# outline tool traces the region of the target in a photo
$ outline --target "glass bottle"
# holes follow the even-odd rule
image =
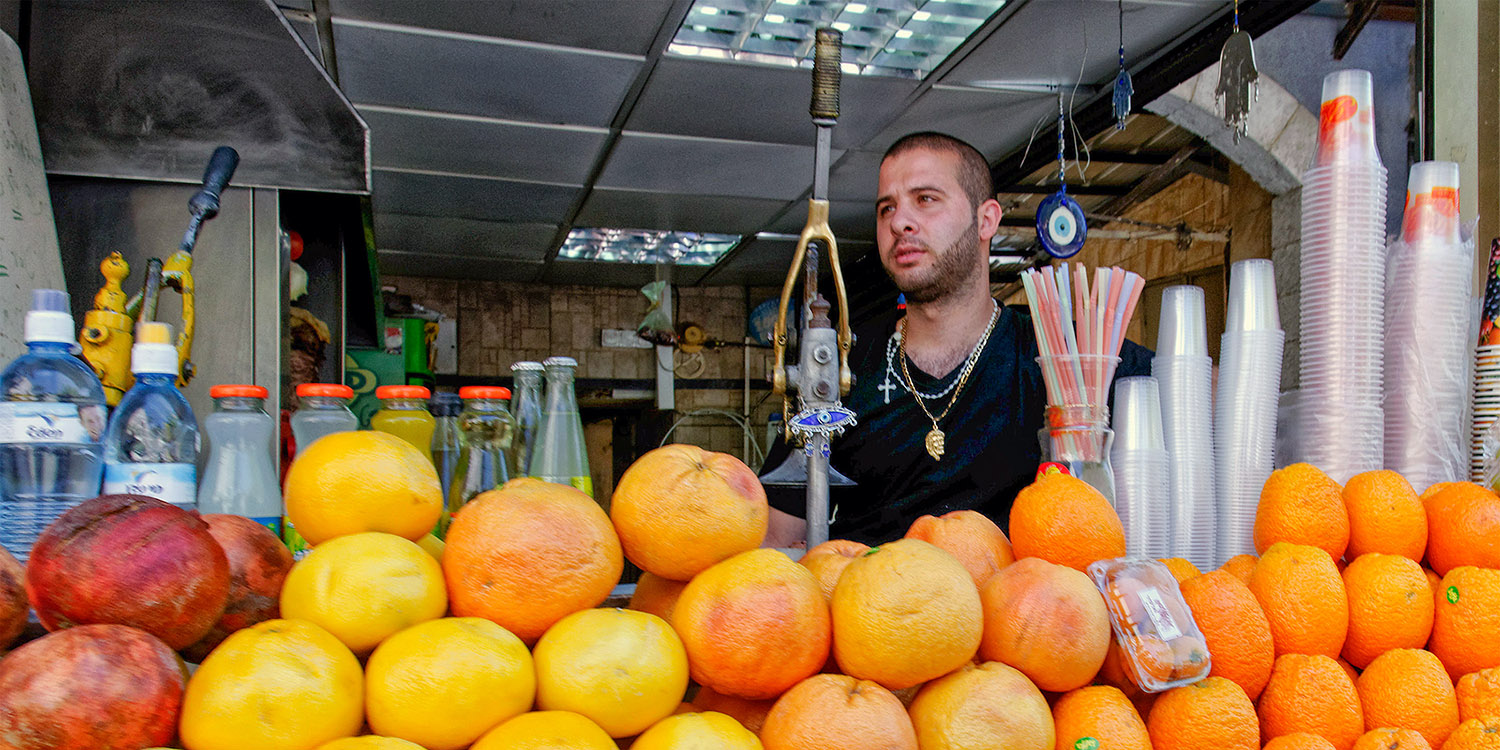
[[[197,496],[199,513],[217,513],[244,516],[265,526],[280,538],[281,532],[282,501],[273,453],[277,425],[265,411],[264,403],[269,394],[266,388],[253,385],[218,385],[210,388],[210,396],[215,399],[214,412],[205,419],[204,431],[208,436],[207,460]]]
[[[336,433],[358,431],[360,422],[348,406],[354,397],[353,389],[347,385],[320,383],[306,383],[298,385],[296,392],[300,405],[290,419],[297,456],[323,436]],[[302,559],[311,549],[285,514],[283,507],[283,540],[296,559]]]
[[[426,387],[402,385],[377,386],[375,396],[382,401],[381,409],[371,416],[371,429],[393,435],[406,441],[418,449],[427,460],[432,461],[431,445],[436,423],[425,404],[430,397],[430,391]]]
[[[547,391],[546,405],[543,421],[528,471],[530,476],[551,482],[570,485],[592,497],[593,490],[581,420],[574,388],[574,374],[577,362],[571,357],[550,357],[544,363]]]
[[[105,396],[99,380],[89,366],[71,353],[76,346],[74,325],[67,293],[58,290],[34,289],[33,304],[25,319],[23,333],[29,351],[12,362],[0,376],[0,543],[23,564],[40,532],[66,510],[98,494],[103,470],[101,440],[106,422]]]
[[[469,386],[461,389],[459,394],[463,400],[463,410],[458,420],[461,432],[461,449],[448,495],[447,512],[441,521],[444,535],[453,515],[466,503],[478,494],[499,487],[509,480],[507,453],[511,447],[516,423],[507,407],[512,391],[503,387]]]
[[[431,453],[444,493],[445,501],[451,499],[449,494],[461,449],[461,433],[459,425],[459,416],[464,408],[463,398],[458,394],[447,392],[434,393],[429,405],[429,411],[433,415],[435,426],[431,443]]]
[[[103,492],[107,494],[138,494],[157,498],[188,510],[195,510],[197,483],[196,465],[200,445],[196,419],[188,402],[175,385],[179,366],[170,324],[143,321],[138,327],[135,343],[132,348],[132,369],[136,381],[112,413],[105,435]]]
[[[512,401],[512,412],[516,422],[516,432],[512,445],[510,466],[517,476],[527,476],[531,459],[534,452],[543,417],[544,400],[543,395],[543,364],[531,361],[515,362],[511,367],[514,380],[514,397]]]

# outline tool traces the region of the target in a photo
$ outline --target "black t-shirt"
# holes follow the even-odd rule
[[[926,452],[925,438],[933,425],[906,388],[892,338],[901,314],[894,310],[861,327],[849,361],[857,381],[842,403],[858,415],[858,425],[832,441],[831,465],[859,486],[830,488],[830,503],[834,514],[829,536],[875,544],[901,537],[916,518],[963,509],[977,510],[1007,529],[1010,506],[1018,492],[1033,481],[1041,456],[1039,434],[1047,401],[1032,324],[1026,309],[1004,307],[967,383],[940,426],[945,434],[946,451],[938,462]],[[1149,375],[1151,351],[1127,341],[1116,376]],[[770,505],[795,516],[804,517],[806,492],[802,489],[767,487]],[[928,394],[941,393],[958,379],[963,363],[942,378],[931,378],[908,359],[908,369],[917,389]],[[767,457],[763,471],[775,469],[789,455],[784,439],[778,437]],[[948,403],[950,396],[926,401],[936,417]]]

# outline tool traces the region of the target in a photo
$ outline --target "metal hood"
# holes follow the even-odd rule
[[[243,157],[233,183],[238,186],[358,193],[370,192],[368,127],[270,0],[214,0],[208,3],[173,0],[45,0],[31,6],[29,74],[45,165],[48,173],[198,183],[208,156],[219,145],[233,146]]]

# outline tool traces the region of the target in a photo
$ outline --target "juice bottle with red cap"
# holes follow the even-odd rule
[[[379,386],[374,395],[383,402],[381,409],[371,416],[371,429],[399,437],[416,447],[428,460],[432,461],[431,444],[436,422],[426,407],[426,403],[431,395],[429,389],[421,386],[399,385]]]
[[[276,424],[263,408],[269,392],[264,387],[252,385],[216,385],[209,390],[215,401],[214,412],[205,419],[204,430],[208,439],[208,458],[197,495],[198,512],[229,514],[250,518],[280,536],[281,530],[282,502],[274,456]]]
[[[302,383],[297,388],[299,407],[290,420],[297,455],[301,454],[318,439],[329,434],[359,430],[359,421],[348,406],[354,395],[352,388],[346,385],[322,383]],[[303,558],[311,549],[283,512],[283,539],[297,560]]]
[[[445,534],[453,514],[476,495],[503,485],[510,477],[507,456],[515,433],[516,423],[507,406],[512,391],[505,387],[469,386],[460,389],[459,394],[465,404],[458,419],[460,436],[459,456],[447,497],[447,510],[440,523],[441,535]]]

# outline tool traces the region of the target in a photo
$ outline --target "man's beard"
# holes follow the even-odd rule
[[[974,273],[973,253],[979,242],[976,218],[955,242],[936,254],[935,262],[929,278],[911,282],[911,286],[902,286],[890,269],[885,267],[887,275],[904,295],[909,303],[925,304],[937,301],[952,293]]]

